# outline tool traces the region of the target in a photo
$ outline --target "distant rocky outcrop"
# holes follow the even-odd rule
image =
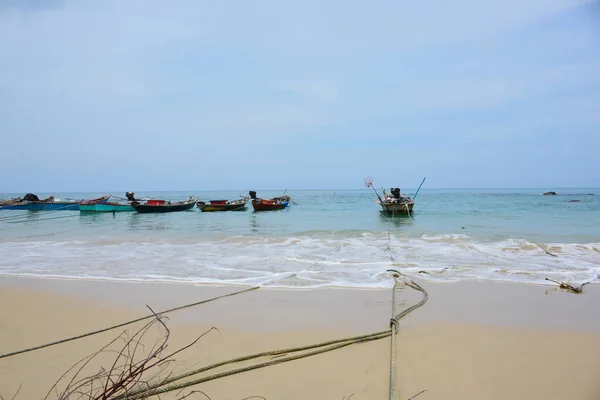
[[[553,191],[551,191],[543,193],[544,196],[548,196],[553,195],[551,196],[557,195],[557,193]]]

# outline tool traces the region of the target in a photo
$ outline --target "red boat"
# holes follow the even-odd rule
[[[269,199],[265,199],[257,198],[255,191],[250,191],[249,194],[252,199],[252,204],[254,211],[268,211],[281,210],[287,207],[291,201],[290,196],[286,195]]]

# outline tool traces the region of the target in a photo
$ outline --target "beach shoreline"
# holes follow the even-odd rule
[[[428,303],[400,321],[396,359],[399,399],[407,399],[423,390],[420,399],[507,398],[598,398],[600,387],[595,378],[600,372],[600,352],[595,345],[600,337],[599,285],[586,285],[583,294],[573,294],[552,286],[481,281],[461,281],[440,283],[422,282],[430,297]],[[181,369],[256,352],[306,344],[389,329],[392,278],[389,289],[361,289],[327,288],[297,290],[262,288],[171,313],[167,316],[173,348],[187,344],[201,333],[217,327],[197,344],[201,355],[194,351],[183,352],[175,367]],[[155,312],[242,290],[248,287],[224,285],[191,285],[0,277],[0,354],[98,329],[149,314],[148,304]],[[209,382],[198,386],[213,399],[240,399],[253,395],[268,398],[349,398],[384,398],[389,388],[389,342],[388,338]],[[18,398],[41,398],[62,372],[82,357],[97,349],[127,328],[113,331],[0,360],[0,395],[10,399],[20,384],[24,384]],[[398,311],[419,301],[421,294],[405,286],[397,292]]]

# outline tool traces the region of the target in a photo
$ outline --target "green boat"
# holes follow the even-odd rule
[[[129,204],[118,203],[112,202],[105,202],[102,203],[79,204],[79,208],[80,212],[133,212],[136,210]]]

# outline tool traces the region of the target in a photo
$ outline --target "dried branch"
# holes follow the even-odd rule
[[[590,283],[591,282],[586,282],[582,284],[578,287],[576,287],[566,283],[547,278],[544,279],[552,282],[558,284],[561,289],[565,289],[574,293],[578,294],[583,293],[583,286]]]
[[[21,389],[23,385],[22,383],[21,383],[18,388],[16,392],[11,398],[11,400],[14,400],[17,396]],[[4,400],[4,397],[0,395],[0,400]]]
[[[170,335],[170,331],[165,322],[166,316],[157,314],[148,306],[154,318],[132,334],[126,331],[117,336],[99,350],[79,361],[65,372],[54,384],[44,399],[47,400],[54,391],[58,400],[65,400],[75,398],[82,400],[112,400],[142,393],[158,382],[163,382],[173,375],[173,371],[168,372],[167,368],[174,360],[174,356],[189,348],[210,332],[217,329],[213,327],[200,335],[192,342],[165,355]],[[82,377],[86,369],[101,354],[115,354],[109,369],[102,368],[96,373]],[[180,400],[196,395],[202,396],[206,399],[211,400],[205,393],[196,390],[188,393],[181,393],[176,396]],[[152,340],[152,346],[148,347],[143,344],[150,340],[150,332],[158,330],[158,338]],[[116,349],[110,348],[118,341],[123,341]],[[59,390],[59,386],[65,385],[63,389]]]
[[[182,400],[188,397],[196,394],[200,394],[204,396],[206,399],[211,400],[211,398],[205,393],[201,391],[197,390],[192,391],[189,393],[181,397],[178,397],[179,395],[183,390],[175,396],[177,400]]]
[[[427,391],[427,389],[425,389],[415,395],[409,398],[408,400],[411,400],[415,398],[423,393]]]

